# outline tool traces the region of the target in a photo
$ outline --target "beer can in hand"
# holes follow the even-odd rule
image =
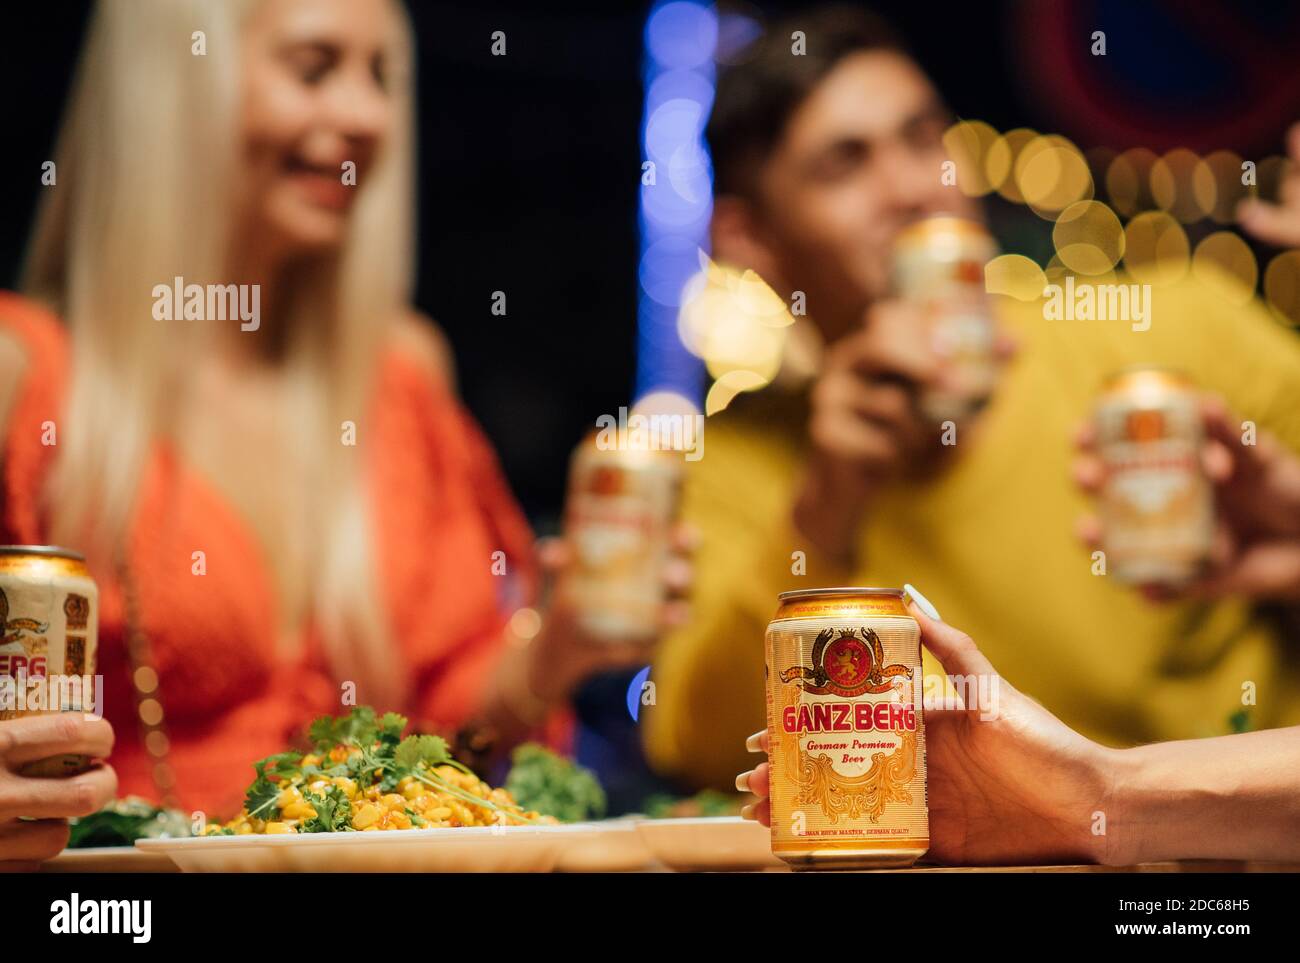
[[[1201,572],[1211,549],[1214,520],[1213,492],[1202,466],[1203,431],[1198,397],[1190,380],[1175,372],[1157,368],[1142,368],[1123,371],[1109,380],[1096,408],[1097,447],[1106,471],[1099,504],[1107,573],[1124,582],[1181,586]]]
[[[959,217],[942,216],[923,219],[903,230],[894,245],[893,283],[896,296],[923,306],[932,347],[946,359],[946,384],[927,388],[920,397],[921,412],[936,423],[969,416],[985,405],[995,389],[999,373],[996,352],[996,331],[985,289],[985,265],[997,255],[997,244],[981,224]]]
[[[53,546],[0,546],[0,720],[62,712],[84,712],[94,710],[94,681],[97,645],[98,591],[81,554]],[[23,768],[23,775],[44,776],[72,775],[85,769],[91,761],[84,756],[65,754],[36,761]]]
[[[829,588],[783,593],[766,634],[766,670],[770,774],[771,837],[773,853],[798,869],[853,869],[909,866],[928,851],[929,841],[919,625],[906,610],[901,589]]]
[[[669,556],[672,530],[678,512],[682,477],[682,454],[670,450],[601,448],[592,434],[579,445],[572,457],[563,531],[576,556],[566,586],[576,607],[581,627],[593,637],[613,641],[645,641],[657,636],[659,612],[664,599],[663,570]]]

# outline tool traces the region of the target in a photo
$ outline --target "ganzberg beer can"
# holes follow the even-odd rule
[[[771,840],[774,854],[798,868],[844,869],[909,866],[924,854],[929,846],[924,726],[922,713],[919,627],[904,606],[902,589],[830,588],[783,593],[766,635],[766,661],[770,772]]]
[[[947,381],[944,387],[927,388],[920,400],[922,412],[936,422],[968,416],[986,404],[997,383],[996,331],[985,290],[985,265],[998,254],[996,244],[986,230],[976,222],[952,216],[939,216],[921,220],[902,231],[894,245],[893,285],[897,296],[923,306],[931,345],[947,359]]]
[[[0,720],[65,711],[85,712],[94,709],[94,678],[97,647],[98,592],[81,554],[50,546],[0,546]],[[22,769],[25,775],[57,776],[77,773],[89,764],[85,756],[63,755],[37,761]]]
[[[1105,473],[1099,507],[1103,530],[1103,546],[1108,573],[1127,583],[1182,584],[1193,578],[1204,564],[1211,548],[1214,520],[1213,493],[1201,463],[1203,432],[1197,394],[1188,378],[1169,370],[1145,368],[1123,371],[1108,381],[1096,409],[1097,442]]]
[[[585,439],[573,453],[563,529],[576,555],[567,583],[583,629],[597,638],[614,640],[645,640],[657,635],[660,606],[664,602],[663,571],[670,549],[671,530],[678,511],[682,475],[681,454],[670,450],[600,448],[594,435]]]

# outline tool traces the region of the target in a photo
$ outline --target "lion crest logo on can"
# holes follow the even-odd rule
[[[781,682],[798,684],[807,692],[852,697],[868,693],[885,693],[896,687],[892,681],[896,677],[912,678],[913,670],[901,664],[883,666],[884,654],[881,639],[874,629],[864,627],[860,629],[841,629],[837,637],[833,630],[825,629],[817,635],[812,652],[813,667],[793,666],[781,672]]]

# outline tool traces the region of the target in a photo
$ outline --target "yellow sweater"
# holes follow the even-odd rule
[[[1042,304],[1001,303],[999,310],[1020,348],[974,436],[957,435],[957,460],[940,478],[883,492],[860,530],[859,569],[843,572],[819,559],[788,521],[806,442],[807,398],[772,388],[739,399],[705,425],[703,458],[687,465],[684,514],[701,532],[691,622],[664,641],[652,668],[656,702],[643,715],[647,753],[656,767],[694,784],[725,787],[751,762],[742,739],[764,726],[764,630],[781,591],[830,585],[917,585],[950,623],[968,631],[1006,678],[1087,736],[1112,745],[1223,734],[1242,705],[1243,683],[1254,682],[1258,699],[1248,718],[1255,729],[1300,723],[1300,639],[1284,639],[1270,618],[1245,602],[1155,604],[1092,570],[1089,552],[1074,536],[1075,521],[1089,506],[1070,478],[1074,430],[1089,412],[1105,376],[1126,365],[1157,364],[1178,367],[1227,400],[1233,410],[1300,450],[1300,337],[1273,321],[1261,305],[1234,306],[1209,287],[1189,281],[1152,290],[1151,329],[1136,332],[1124,321],[1044,320]],[[792,552],[806,552],[806,574],[792,575]],[[927,653],[926,674],[941,671]]]

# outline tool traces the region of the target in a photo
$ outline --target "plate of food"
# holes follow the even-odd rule
[[[555,817],[521,807],[506,788],[493,788],[451,755],[445,739],[430,734],[402,736],[408,720],[392,712],[379,717],[370,707],[356,707],[346,716],[316,719],[309,731],[311,750],[281,752],[257,761],[241,813],[227,822],[205,826],[202,834],[188,839],[139,839],[135,847],[146,853],[167,855],[181,870],[197,872],[546,872],[554,868],[563,850],[590,836],[588,827],[561,825]]]
[[[420,829],[390,832],[341,832],[301,834],[252,834],[138,841],[136,847],[150,854],[164,854],[183,872],[241,873],[246,872],[301,872],[324,873],[369,872],[482,872],[545,873],[553,870],[564,848],[587,834],[583,827],[556,825],[518,826],[484,826]]]

